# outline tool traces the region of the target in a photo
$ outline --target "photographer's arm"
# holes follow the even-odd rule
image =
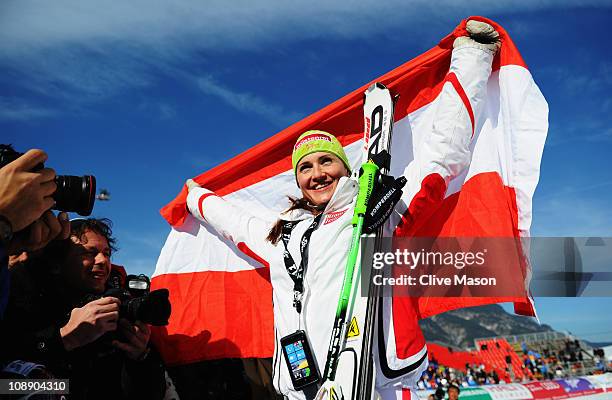
[[[49,282],[37,274],[35,266],[30,264],[17,265],[11,270],[10,291],[8,305],[0,327],[1,341],[4,345],[0,347],[3,361],[11,361],[17,359],[33,361],[46,365],[51,365],[59,360],[65,359],[66,353],[60,333],[60,328],[66,321],[63,311],[58,307],[54,297],[47,297],[45,287]]]
[[[59,325],[50,325],[35,331],[24,329],[28,322],[24,320],[16,319],[7,312],[6,318],[2,322],[0,326],[2,346],[0,357],[2,361],[7,362],[18,359],[32,361],[46,365],[50,365],[55,361],[63,359],[66,351],[63,346],[62,340],[59,334]]]
[[[72,309],[67,319],[62,302],[56,298],[57,292],[45,290],[46,286],[50,284],[47,275],[39,275],[33,271],[35,265],[21,265],[11,271],[10,299],[0,331],[2,337],[0,342],[6,345],[0,347],[3,359],[9,361],[18,359],[35,361],[45,365],[57,365],[67,358],[68,352],[92,342],[108,331],[116,329],[117,324],[119,299],[108,297],[93,301],[80,308]]]
[[[123,351],[128,358],[135,361],[139,361],[145,358],[149,350],[148,345],[151,332],[149,327],[145,324],[139,321],[137,321],[133,324],[124,318],[119,319],[119,331],[126,341],[114,340],[112,344],[115,347]]]
[[[51,240],[58,239],[58,240],[67,239],[70,233],[70,224],[67,213],[63,212],[59,213],[56,217],[52,211],[46,211],[42,216],[31,224],[28,228],[16,234],[11,241],[7,252],[11,255],[19,254],[24,251],[33,251],[38,250],[46,246]]]
[[[113,340],[113,346],[121,350],[125,354],[126,358],[122,375],[122,389],[124,394],[129,398],[133,398],[162,399],[165,393],[166,386],[165,377],[165,370],[161,358],[157,352],[149,346],[149,340],[151,332],[147,324],[137,321],[133,324],[123,318],[119,320],[118,330],[125,341]]]

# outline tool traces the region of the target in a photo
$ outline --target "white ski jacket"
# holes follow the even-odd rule
[[[238,208],[204,188],[193,188],[188,195],[187,204],[192,215],[209,224],[219,233],[235,243],[238,249],[269,267],[273,293],[275,334],[274,385],[278,392],[291,399],[305,399],[304,393],[293,389],[288,367],[280,350],[280,338],[301,329],[306,332],[320,372],[323,372],[353,228],[351,222],[358,185],[352,178],[341,178],[333,196],[323,212],[322,219],[310,237],[308,266],[304,274],[304,289],[301,314],[293,306],[294,284],[286,269],[283,258],[284,246],[281,240],[276,246],[265,240],[271,228],[269,223]],[[482,106],[493,57],[490,53],[474,47],[463,47],[453,51],[448,81],[438,97],[430,136],[420,143],[413,143],[414,160],[403,171],[408,181],[401,200],[387,223],[386,232],[391,233],[413,203],[423,192],[422,182],[427,176],[438,175],[446,184],[465,169],[471,158],[469,146],[473,135],[473,120]],[[427,350],[414,310],[405,309],[399,316],[391,298],[382,298],[382,323],[377,329],[374,350],[377,369],[376,386],[385,394],[395,387],[396,398],[401,398],[401,387],[413,387],[427,366]],[[282,220],[300,221],[292,231],[288,249],[297,265],[301,262],[299,243],[304,233],[312,223],[314,216],[305,210],[296,210],[279,215]]]

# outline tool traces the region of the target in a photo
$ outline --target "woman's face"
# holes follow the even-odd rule
[[[296,171],[298,184],[304,197],[317,206],[323,205],[329,202],[336,188],[339,179],[344,176],[348,176],[349,172],[342,161],[338,157],[333,154],[325,152],[316,152],[303,157],[298,164]]]

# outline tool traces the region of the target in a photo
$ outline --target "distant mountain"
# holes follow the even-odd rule
[[[426,340],[440,342],[462,348],[474,347],[474,338],[480,338],[507,335],[554,331],[549,325],[540,325],[532,318],[518,316],[507,313],[501,306],[494,304],[456,310],[437,315],[421,321],[420,324],[425,336]]]
[[[586,341],[585,339],[585,342],[594,348],[601,348],[605,347],[610,346],[612,345],[612,342],[596,342]]]

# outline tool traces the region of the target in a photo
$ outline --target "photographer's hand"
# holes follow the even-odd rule
[[[47,210],[53,207],[54,203],[52,196],[56,189],[54,170],[47,168],[34,172],[29,172],[48,158],[43,150],[30,150],[22,156],[0,169],[0,214],[7,218],[12,226],[13,232],[17,232],[23,229],[39,218]]]
[[[51,240],[58,239],[68,239],[70,232],[70,222],[67,213],[63,212],[59,213],[56,217],[52,211],[46,211],[41,217],[32,223],[27,229],[20,232],[13,237],[8,250],[9,254],[17,254],[23,251],[34,251],[45,247]]]
[[[66,350],[70,351],[95,341],[105,333],[109,331],[116,331],[120,302],[117,298],[111,297],[105,297],[91,302],[80,308],[76,308],[71,311],[70,319],[66,325],[59,330]]]
[[[143,357],[147,354],[149,341],[151,332],[148,326],[140,321],[136,321],[135,324],[130,323],[127,319],[121,318],[119,321],[119,331],[127,340],[127,342],[123,342],[116,340],[113,341],[113,346],[123,351],[129,359],[138,361],[143,359]]]

